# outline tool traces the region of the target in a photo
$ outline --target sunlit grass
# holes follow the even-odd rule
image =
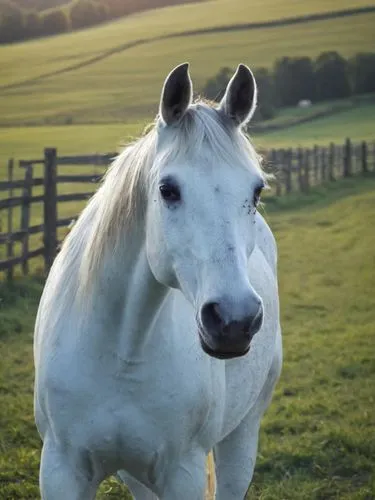
[[[311,147],[315,145],[326,146],[331,142],[338,144],[343,144],[346,138],[350,138],[354,142],[360,142],[364,140],[374,144],[375,140],[375,102],[364,102],[351,109],[329,116],[320,118],[313,121],[276,131],[253,136],[256,145],[267,147]]]
[[[101,26],[76,32],[4,47],[0,47],[0,80],[2,84],[18,81],[27,77],[36,76],[43,72],[58,70],[69,64],[76,63],[127,42],[189,30],[237,23],[267,21],[281,18],[367,6],[372,4],[371,0],[341,0],[338,4],[337,0],[312,0],[305,2],[294,0],[287,2],[280,0],[252,0],[251,6],[247,0],[213,0],[204,2],[157,9],[121,19]]]
[[[57,126],[21,127],[0,128],[0,180],[6,176],[6,163],[9,158],[24,159],[38,159],[43,157],[43,151],[45,147],[57,147],[59,155],[89,154],[115,152],[124,144],[139,136],[142,132],[146,122],[138,122],[131,124],[118,123],[112,124]]]
[[[284,337],[284,368],[273,402],[263,421],[259,453],[254,480],[248,498],[252,500],[342,500],[367,500],[374,497],[375,447],[375,423],[373,418],[375,367],[372,350],[375,340],[375,311],[373,303],[375,252],[375,233],[372,228],[375,205],[375,177],[371,176],[342,180],[303,196],[299,195],[266,204],[266,214],[278,242],[281,308]],[[42,287],[42,282],[28,280],[9,287],[2,285],[0,289],[0,342],[2,357],[0,368],[0,426],[2,430],[0,440],[0,498],[38,499],[39,495],[37,483],[40,443],[33,421],[32,408],[33,369],[32,362],[32,332],[38,298]],[[97,498],[127,498],[124,489],[113,482],[106,482]]]
[[[80,125],[0,128],[0,179],[6,179],[6,165],[9,158],[22,159],[29,159],[42,158],[44,147],[57,147],[59,155],[87,154],[113,152],[120,149],[122,145],[139,136],[143,130],[148,120],[132,123],[123,123]],[[316,144],[324,146],[331,142],[342,144],[348,136],[356,143],[362,140],[375,141],[375,103],[370,99],[359,103],[352,109],[340,112],[334,115],[317,119],[311,122],[269,133],[253,134],[250,126],[250,133],[256,146],[261,146],[266,148],[279,147],[292,147],[303,146],[308,147]],[[280,110],[279,121],[287,121],[291,118],[300,115],[301,111],[297,109]],[[319,109],[329,104],[319,105]]]
[[[326,50],[337,50],[347,57],[361,51],[372,51],[374,46],[373,27],[375,23],[375,14],[364,14],[330,20],[263,29],[206,34],[158,40],[152,38],[175,32],[238,22],[255,21],[337,9],[337,3],[318,1],[310,2],[270,0],[249,3],[244,0],[238,0],[235,4],[226,0],[218,0],[165,9],[161,9],[81,32],[0,48],[0,86],[18,83],[83,62],[136,39],[148,40],[147,43],[113,54],[93,64],[52,76],[12,89],[3,89],[0,94],[0,124],[57,124],[90,122],[132,122],[144,119],[155,114],[163,80],[172,67],[186,60],[190,61],[192,74],[197,91],[201,91],[205,82],[223,66],[235,67],[239,62],[247,63],[253,68],[261,66],[271,67],[277,58],[284,56],[316,56]],[[340,8],[364,5],[361,1],[340,1]]]

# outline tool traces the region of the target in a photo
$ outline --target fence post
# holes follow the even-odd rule
[[[310,150],[306,148],[304,156],[304,188],[306,192],[309,191],[310,185]]]
[[[292,151],[293,150],[289,149],[286,152],[285,173],[285,180],[286,194],[287,194],[291,193],[292,189]]]
[[[343,176],[348,178],[351,174],[351,169],[352,151],[352,147],[350,139],[346,139],[345,145],[344,148],[344,167]]]
[[[362,171],[363,173],[367,173],[368,172],[367,153],[368,155],[367,144],[364,140],[361,145],[361,155]]]
[[[318,185],[319,183],[319,150],[317,145],[314,145],[313,153],[313,157],[314,177],[314,185]]]
[[[326,148],[322,148],[321,151],[321,180],[323,184],[327,179],[327,162]]]
[[[339,176],[341,179],[344,175],[344,147],[343,145],[339,145],[338,148],[338,170]]]
[[[281,184],[282,170],[277,163],[277,154],[275,149],[270,150],[269,158],[269,162],[268,162],[271,168],[272,172],[275,177],[276,189],[276,196],[280,196],[281,194]]]
[[[335,147],[334,143],[330,143],[329,154],[329,179],[330,181],[334,181],[335,179],[334,171],[335,159]]]
[[[25,233],[22,237],[22,271],[24,275],[27,275],[29,270],[28,258],[29,246],[29,234],[30,212],[30,200],[32,193],[33,172],[32,165],[27,165],[25,169],[25,174],[23,192],[23,197],[21,209],[21,214],[20,229]]]
[[[13,227],[13,208],[10,204],[8,208],[7,219],[7,231],[8,235],[7,250],[7,255],[8,259],[13,258],[13,252],[14,244],[12,239]],[[9,193],[9,198],[13,198],[13,188],[12,184],[13,180],[14,162],[14,159],[9,159],[8,164],[8,180],[10,184],[9,190],[8,195]],[[7,280],[10,281],[13,279],[13,267],[10,267],[7,271]]]
[[[278,167],[278,171],[281,179],[286,181],[287,175],[288,175],[286,170],[287,168],[287,157],[286,152],[284,149],[280,149],[276,151],[276,160]],[[280,181],[279,190],[279,195],[281,195],[282,191],[282,187],[281,182],[283,181]]]
[[[303,168],[303,152],[302,148],[298,148],[297,155],[297,166],[299,190],[302,192],[304,191],[304,187]]]
[[[48,274],[57,252],[57,150],[54,148],[46,148],[44,151],[44,249],[45,273]]]

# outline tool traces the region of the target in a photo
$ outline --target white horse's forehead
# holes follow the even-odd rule
[[[210,187],[216,191],[220,190],[227,191],[236,190],[239,194],[243,191],[247,191],[252,188],[263,182],[261,172],[252,164],[250,158],[247,162],[242,159],[233,158],[233,164],[229,164],[213,157],[212,159],[202,158],[203,159],[196,158],[189,160],[176,161],[170,164],[164,166],[161,170],[161,178],[170,177],[186,184],[204,188]]]

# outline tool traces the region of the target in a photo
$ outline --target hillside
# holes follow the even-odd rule
[[[22,0],[18,2],[13,0],[0,0],[0,44],[20,43],[20,41],[55,35],[84,29],[88,27],[100,25],[111,20],[128,16],[144,11],[161,8],[166,6],[183,4],[192,2],[196,3],[204,0],[71,0],[67,1],[59,0],[31,0],[27,3]]]
[[[34,10],[41,11],[55,7],[67,4],[72,0],[10,0],[16,5],[22,9],[29,10]]]
[[[22,159],[38,158],[42,156],[44,147],[57,147],[60,155],[96,153],[103,153],[117,150],[121,145],[140,135],[148,120],[126,124],[122,123],[60,126],[14,127],[0,130],[0,180],[4,179],[6,175],[5,165],[9,158]],[[310,147],[316,144],[323,146],[333,142],[337,144],[342,144],[346,137],[350,137],[355,143],[365,140],[371,143],[375,140],[374,126],[375,120],[375,102],[368,100],[352,109],[330,116],[317,119],[311,122],[273,132],[258,134],[253,134],[250,127],[250,134],[256,146],[270,148],[299,146]],[[290,114],[290,109],[281,114],[287,122]]]
[[[322,51],[337,50],[347,57],[359,52],[373,49],[373,27],[375,23],[375,12],[290,25],[234,30],[227,27],[247,22],[262,22],[294,16],[328,12],[337,9],[337,1],[314,0],[310,2],[271,0],[256,0],[250,4],[245,0],[216,0],[214,9],[211,2],[155,10],[96,28],[43,40],[34,41],[14,46],[0,47],[0,90],[1,124],[86,123],[142,120],[155,114],[161,86],[165,76],[172,67],[184,60],[189,60],[197,91],[222,66],[235,66],[240,60],[252,66],[271,66],[277,58],[284,56],[316,56]],[[339,8],[363,7],[365,1],[343,0]],[[195,30],[208,30],[225,24],[227,28],[212,32],[190,34]]]
[[[375,365],[371,350],[375,341],[375,310],[373,306],[375,233],[373,229],[375,178],[370,176],[333,183],[293,202],[294,210],[286,203],[283,209],[266,205],[267,218],[274,232],[279,247],[279,274],[282,324],[284,337],[284,368],[273,402],[263,422],[258,459],[253,484],[247,500],[278,499],[299,500],[369,499],[375,496],[371,480],[375,472],[375,432],[373,414],[373,390],[375,382]],[[32,399],[33,370],[32,357],[32,331],[41,283],[29,281],[18,283],[10,288],[0,283],[0,347],[2,354],[0,369],[0,387],[2,402],[0,406],[1,449],[0,464],[1,473],[0,498],[18,498],[34,500],[39,498],[37,483],[40,443],[33,420]],[[106,482],[97,499],[127,498],[122,488],[114,482]]]

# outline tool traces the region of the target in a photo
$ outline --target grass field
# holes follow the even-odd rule
[[[373,300],[375,281],[375,233],[373,229],[375,202],[375,175],[338,181],[311,191],[309,195],[268,199],[265,210],[278,242],[282,315],[285,355],[284,371],[272,405],[263,422],[257,466],[248,500],[369,500],[375,499],[375,428],[374,409],[375,364],[372,350],[375,342],[375,311]],[[213,0],[199,4],[155,10],[80,32],[0,48],[0,123],[14,126],[0,128],[0,181],[6,177],[6,162],[9,157],[28,159],[42,157],[44,147],[57,147],[60,154],[78,154],[113,151],[139,134],[156,113],[161,86],[165,76],[172,66],[184,60],[191,61],[191,72],[197,89],[223,65],[234,67],[240,60],[252,66],[269,66],[279,56],[316,55],[324,50],[337,50],[347,57],[361,50],[374,50],[375,13],[292,26],[181,37],[168,40],[153,40],[158,37],[187,30],[247,22],[255,22],[374,4],[371,0],[290,0]],[[42,283],[40,279],[17,281],[11,288],[0,280],[0,499],[39,499],[37,480],[40,446],[32,415],[33,368],[32,363],[32,330]],[[258,134],[253,137],[256,147],[292,147],[342,143],[345,139],[374,141],[375,101],[370,99],[349,110],[280,131]],[[113,481],[106,481],[97,498],[127,498],[125,490]],[[1,88],[81,64],[98,57],[97,62],[11,89]],[[75,215],[83,205],[70,203],[59,206],[59,217]],[[275,122],[295,117],[305,111],[290,109],[282,112]],[[41,222],[41,205],[32,209],[32,223]],[[120,51],[123,45],[145,39],[145,44]],[[33,272],[38,272],[42,262],[37,259],[31,266]],[[31,245],[40,245],[39,235],[32,238]],[[86,192],[87,186],[75,185],[74,189]],[[62,190],[72,192],[72,185],[64,185]],[[1,211],[0,222],[5,221],[6,213]],[[87,168],[87,173],[96,171],[95,166]]]
[[[17,159],[42,159],[44,147],[57,147],[59,155],[105,153],[118,151],[122,145],[139,136],[145,125],[145,121],[132,124],[105,124],[29,127],[14,127],[1,129],[0,140],[0,181],[7,178],[7,160],[12,157],[16,160],[15,178],[23,178],[24,170],[17,167]],[[365,140],[374,145],[370,145],[370,152],[375,145],[374,125],[375,121],[375,103],[373,97],[369,96],[367,98],[358,100],[355,107],[311,122],[277,131],[253,135],[252,140],[257,148],[302,147],[311,147],[315,144],[325,146],[331,142],[342,144],[348,136],[355,143]],[[71,202],[58,204],[58,218],[75,218],[84,206],[84,202]],[[81,167],[59,167],[59,174],[93,174],[102,173],[103,169],[94,165]],[[94,191],[97,185],[80,184],[58,184],[58,194]],[[31,205],[31,225],[41,224],[43,220],[43,208],[41,203]],[[282,111],[276,121],[286,121],[301,116],[302,110],[294,108]],[[30,239],[30,250],[41,247],[42,242],[41,235],[33,235]],[[3,209],[0,213],[0,231],[6,231],[8,213]],[[20,209],[16,208],[13,212],[14,229],[19,228]],[[42,268],[41,259],[34,259],[31,263],[32,268]],[[34,177],[39,177],[43,175],[41,167],[34,167]],[[5,258],[6,247],[0,244],[0,260]],[[19,255],[21,250],[20,242],[14,245],[15,255]],[[43,190],[37,187],[33,189],[33,196],[42,194]],[[59,229],[58,234],[61,239],[66,233],[66,229]],[[6,198],[10,195],[5,191],[0,193],[0,198]],[[303,110],[308,115],[312,110]],[[318,105],[319,110],[323,107]]]
[[[144,128],[145,123],[125,124],[103,124],[60,126],[14,127],[0,129],[0,178],[7,174],[3,167],[10,157],[21,159],[42,158],[44,147],[57,147],[60,155],[77,154],[102,153],[116,151],[124,143],[139,135]]]
[[[124,19],[107,25],[76,33],[0,48],[0,97],[0,125],[25,124],[111,122],[142,120],[155,114],[161,86],[166,75],[173,66],[189,59],[197,91],[223,65],[235,66],[240,60],[254,67],[272,65],[277,57],[302,55],[315,56],[326,50],[338,50],[346,57],[360,51],[373,50],[375,13],[371,13],[296,25],[244,31],[215,33],[156,40],[155,38],[183,31],[241,22],[267,20],[316,12],[323,12],[338,9],[336,1],[284,2],[277,0],[257,1],[249,3],[244,0],[231,1],[218,0],[195,5],[189,5],[157,10]],[[346,0],[340,3],[339,8],[356,7],[368,2]],[[38,77],[42,78],[15,88],[5,88]],[[143,44],[125,49],[124,45],[143,39]],[[92,58],[96,61],[82,66]],[[54,74],[63,70],[67,72]]]
[[[252,500],[369,500],[375,497],[375,435],[374,404],[375,364],[372,350],[375,340],[375,309],[373,305],[375,250],[375,233],[372,228],[375,205],[375,179],[374,175],[337,182],[316,190],[303,197],[297,196],[271,201],[266,206],[267,216],[278,242],[281,306],[285,356],[283,373],[272,404],[263,422],[258,460],[253,484],[247,497]],[[10,287],[0,284],[0,349],[3,357],[0,366],[0,451],[0,499],[38,499],[37,477],[40,443],[34,426],[32,410],[33,367],[32,362],[32,330],[38,298],[42,287],[41,282],[31,280],[17,283]],[[97,498],[126,498],[124,491],[115,482],[106,482]]]
[[[123,144],[138,136],[144,128],[146,121],[141,121],[131,124],[124,123],[58,126],[20,127],[0,128],[0,179],[6,176],[5,164],[9,158],[24,159],[38,158],[42,156],[44,147],[57,147],[60,154],[77,154],[100,153],[115,151]],[[373,97],[365,100],[359,100],[354,108],[329,116],[283,130],[253,135],[255,145],[268,148],[277,147],[285,147],[310,146],[315,144],[324,145],[334,142],[338,144],[343,143],[346,137],[350,137],[355,143],[364,140],[375,141],[375,102]],[[283,110],[275,121],[285,121],[300,116],[304,113],[309,114],[312,110],[300,110],[296,108]],[[319,104],[318,109],[323,108]]]
[[[272,132],[253,136],[255,144],[267,147],[295,147],[299,146],[310,147],[316,144],[321,145],[325,145],[331,142],[338,144],[344,142],[345,138],[349,138],[354,142],[359,142],[363,140],[370,142],[375,141],[375,102],[367,101],[368,102],[358,103],[354,109],[349,109],[330,116],[320,118],[310,122]]]
[[[1,85],[22,80],[26,77],[36,76],[50,70],[58,70],[73,62],[78,62],[127,42],[158,37],[193,29],[206,28],[230,24],[267,21],[280,18],[335,11],[343,9],[374,5],[372,0],[341,0],[338,4],[337,0],[312,0],[305,2],[294,0],[287,2],[280,0],[253,0],[250,7],[247,0],[215,0],[194,4],[182,5],[149,11],[118,20],[98,27],[45,39],[36,40],[0,48],[0,77]]]

